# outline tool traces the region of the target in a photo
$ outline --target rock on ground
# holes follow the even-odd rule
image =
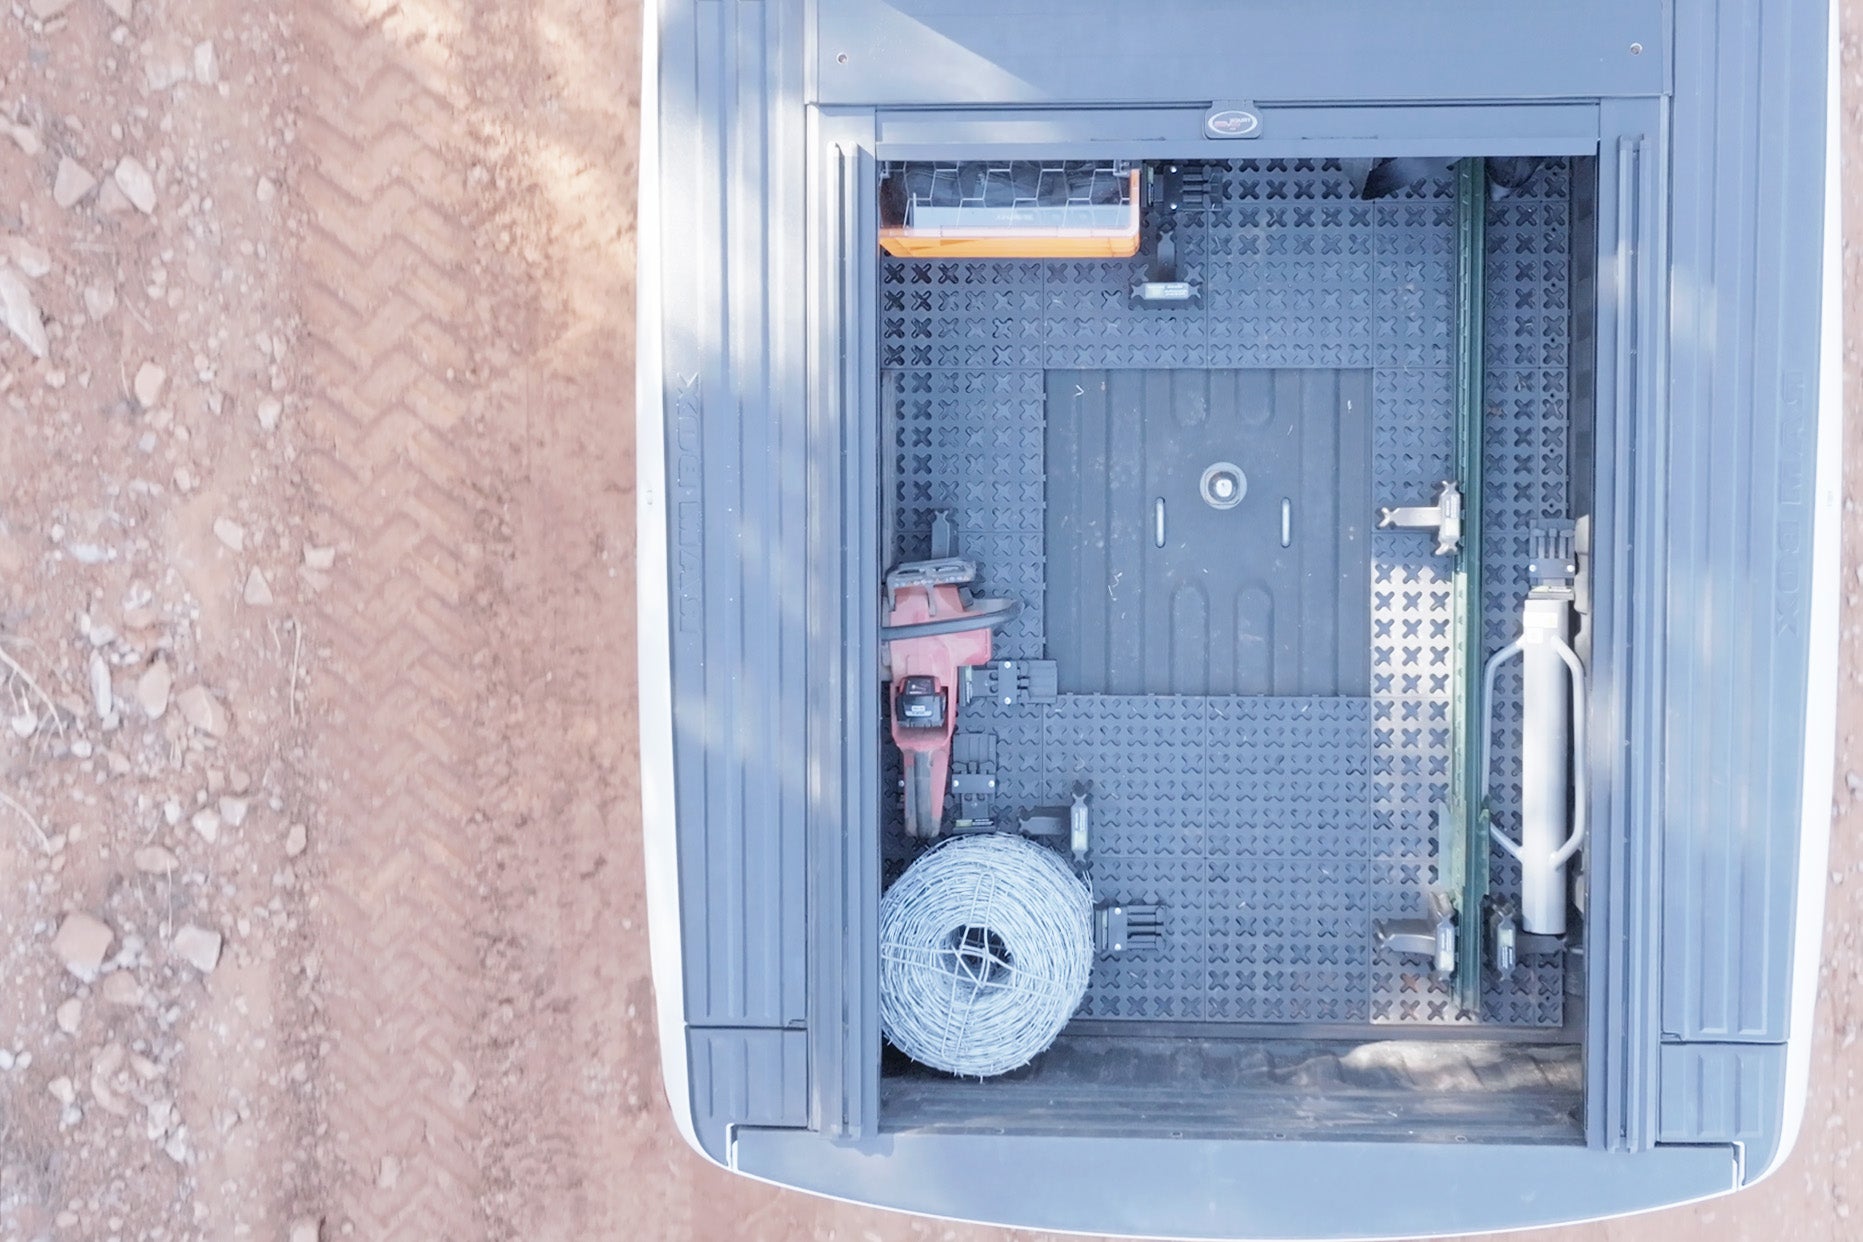
[[[84,982],[94,981],[114,938],[111,928],[90,914],[81,911],[68,914],[61,923],[52,942],[53,951],[69,972]]]
[[[134,1006],[140,1003],[143,993],[140,983],[129,970],[116,970],[104,976],[99,986],[99,993],[106,1002],[125,1007]]]
[[[139,848],[134,852],[133,860],[137,870],[149,874],[165,875],[174,871],[178,866],[178,859],[170,850],[158,845],[148,845]]]
[[[9,332],[22,343],[35,358],[44,358],[49,350],[49,342],[40,311],[24,276],[8,268],[0,268],[0,316]]]
[[[114,698],[111,674],[107,663],[101,653],[92,652],[88,666],[88,678],[93,708],[99,720],[109,720],[114,713]]]
[[[139,705],[149,720],[160,719],[166,712],[172,687],[172,673],[164,659],[159,657],[139,676],[136,692]]]
[[[203,973],[211,973],[216,967],[222,951],[223,938],[220,933],[189,924],[176,931],[171,942],[171,947],[179,957]]]
[[[159,400],[165,385],[167,377],[167,372],[153,361],[145,362],[138,368],[132,384],[134,394],[139,404],[145,409],[152,407]]]
[[[223,736],[227,727],[227,714],[225,709],[205,687],[197,685],[183,691],[176,701],[184,719],[196,731],[215,737]]]
[[[152,214],[156,205],[156,192],[152,175],[141,163],[132,157],[126,157],[119,160],[113,174],[113,181],[133,206],[144,215]]]
[[[74,206],[93,190],[98,183],[96,177],[70,157],[62,157],[55,175],[53,191],[54,202],[60,207],[68,209]]]

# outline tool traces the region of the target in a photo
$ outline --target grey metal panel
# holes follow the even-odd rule
[[[1778,1142],[1783,1110],[1785,1048],[1781,1045],[1735,1044],[1668,1044],[1660,1050],[1660,1100],[1658,1140],[1668,1143],[1741,1143],[1747,1168],[1763,1168]]]
[[[736,1168],[779,1183],[888,1207],[1019,1227],[1120,1235],[1247,1239],[1435,1236],[1544,1225],[1659,1207],[1727,1191],[1736,1186],[1736,1153],[1728,1146],[1670,1146],[1632,1155],[1561,1145],[1299,1141],[1252,1142],[1119,1136],[1094,1139],[990,1135],[892,1134],[858,1145],[834,1145],[806,1132],[746,1129],[738,1133]]]
[[[809,920],[810,1016],[814,1125],[835,1137],[868,1134],[877,1126],[880,1035],[877,1003],[880,791],[874,741],[879,735],[879,461],[877,283],[877,166],[871,154],[871,116],[818,116],[807,163],[814,192],[808,233],[815,241],[808,291],[808,574],[801,591],[810,617],[807,784],[810,812]]]
[[[703,1025],[784,1025],[804,1017],[804,619],[795,588],[804,573],[804,390],[796,358],[803,344],[791,310],[803,297],[800,72],[801,0],[772,4],[701,1],[666,11],[661,42],[665,149],[680,152],[663,170],[664,370],[668,384],[675,771],[688,1022]]]
[[[1369,371],[1291,370],[1094,370],[1052,370],[1047,373],[1047,504],[1048,640],[1063,691],[1072,693],[1212,695],[1365,695],[1369,676],[1371,387]],[[1241,469],[1242,493],[1232,508],[1216,509],[1199,494],[1203,473],[1225,462]]]
[[[1795,917],[1810,584],[1812,475],[1816,426],[1824,140],[1826,5],[1727,0],[1715,6],[1679,5],[1672,138],[1670,426],[1666,454],[1649,485],[1667,489],[1664,790],[1661,814],[1663,893],[1663,1030],[1687,1040],[1784,1040]]]
[[[890,159],[950,159],[989,145],[998,158],[1092,158],[1113,151],[1126,158],[1309,158],[1316,150],[1332,157],[1467,154],[1478,155],[1572,156],[1593,154],[1598,140],[1598,106],[1590,101],[1541,104],[1468,106],[1418,104],[1399,107],[1292,105],[1262,107],[1262,135],[1245,143],[1209,139],[1204,130],[1205,107],[1101,108],[1074,114],[1011,108],[988,110],[905,110],[878,113],[880,155]]]
[[[808,1036],[804,1031],[712,1028],[688,1032],[690,1087],[695,1128],[711,1150],[725,1126],[803,1127],[809,1120]]]
[[[1636,601],[1663,598],[1664,492],[1657,478],[1669,409],[1659,396],[1665,353],[1666,286],[1662,278],[1667,215],[1661,208],[1666,189],[1664,110],[1653,103],[1608,104],[1596,186],[1597,314],[1595,329],[1596,458],[1593,464],[1593,531],[1590,689],[1593,840],[1586,850],[1589,1025],[1588,1136],[1598,1146],[1639,1150],[1653,1141],[1656,1084],[1660,879],[1658,866],[1660,770],[1639,758],[1661,752],[1661,699],[1664,619],[1656,609],[1635,606]]]
[[[1582,0],[1508,8],[1504,19],[1468,0],[1422,0],[1397,6],[1378,0],[1335,0],[1323,13],[1279,0],[1176,0],[1167,3],[1085,5],[1066,0],[819,0],[818,75],[822,102],[849,104],[1207,101],[1243,97],[1264,101],[1315,101],[1580,98],[1656,94],[1664,88],[1665,6],[1658,0]]]

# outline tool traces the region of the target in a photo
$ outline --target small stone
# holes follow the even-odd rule
[[[234,552],[244,551],[245,531],[243,526],[229,518],[223,516],[216,519],[213,524],[213,532],[222,544]]]
[[[35,17],[43,21],[53,18],[64,12],[76,0],[31,0],[30,7]]]
[[[304,567],[314,570],[327,571],[333,567],[336,554],[335,548],[330,546],[315,546],[306,544],[303,549]]]
[[[219,814],[211,809],[202,809],[192,816],[190,822],[194,830],[206,841],[211,844],[217,842],[221,821]]]
[[[191,45],[177,33],[165,32],[141,44],[145,82],[149,90],[156,92],[167,91],[192,77]]]
[[[246,798],[227,796],[219,800],[219,814],[222,821],[226,826],[237,828],[243,824],[249,811],[249,802]]]
[[[255,193],[258,202],[262,204],[268,204],[273,201],[276,196],[277,191],[275,183],[267,176],[261,176],[256,184]]]
[[[301,1217],[292,1221],[288,1229],[287,1242],[320,1242],[320,1221],[312,1217]]]
[[[68,1106],[74,1102],[76,1097],[75,1087],[69,1077],[59,1076],[47,1083],[47,1090],[61,1105]]]
[[[133,0],[104,0],[106,8],[121,21],[126,23],[131,20],[133,9]]]
[[[175,871],[179,864],[177,857],[166,848],[156,845],[147,845],[138,848],[133,855],[133,863],[139,871],[149,874],[165,875]]]
[[[212,85],[218,82],[219,78],[216,53],[212,41],[204,41],[193,47],[192,64],[195,81],[203,85]]]
[[[43,149],[43,144],[36,131],[26,124],[11,124],[0,120],[0,130],[5,130],[21,152],[30,158],[39,155]]]
[[[126,970],[116,970],[104,976],[99,986],[99,993],[104,1001],[114,1005],[129,1007],[137,1006],[142,1001],[143,991],[139,982],[131,972]]]
[[[393,1190],[398,1184],[400,1168],[400,1161],[395,1157],[391,1155],[382,1157],[379,1163],[376,1185],[380,1190]]]
[[[95,979],[114,937],[112,930],[99,919],[81,911],[68,914],[61,923],[52,942],[53,951],[71,974],[88,983]]]
[[[153,407],[161,397],[168,376],[164,369],[152,361],[146,361],[138,368],[132,386],[134,394],[138,402],[145,410]]]
[[[117,164],[112,179],[124,196],[138,211],[145,215],[151,214],[156,206],[156,193],[153,178],[149,171],[133,157],[124,156]]]
[[[295,858],[303,854],[307,846],[307,829],[303,823],[293,823],[289,826],[285,843],[285,849],[288,857]]]
[[[26,237],[10,236],[0,240],[0,250],[4,251],[6,259],[29,279],[38,279],[50,273],[52,265],[50,253]]]
[[[114,179],[106,179],[101,184],[96,201],[97,209],[104,214],[113,215],[122,214],[133,210],[132,205]]]
[[[138,678],[136,692],[139,705],[149,720],[159,720],[166,712],[172,687],[172,673],[164,659],[158,657]]]
[[[171,942],[171,946],[177,955],[203,973],[211,973],[216,967],[222,951],[223,939],[220,933],[189,924],[182,927],[176,932]]]
[[[111,719],[114,713],[114,701],[111,675],[108,665],[100,652],[92,651],[88,667],[88,676],[93,708],[98,718],[105,721]]]
[[[183,692],[175,701],[188,724],[197,731],[216,737],[223,736],[227,727],[227,714],[224,708],[205,687],[196,685]]]
[[[275,430],[282,412],[282,403],[276,399],[268,397],[260,401],[256,410],[256,415],[262,430],[268,432]]]
[[[33,357],[43,359],[49,350],[49,342],[41,314],[24,276],[8,268],[0,268],[0,316],[9,332],[22,343]]]
[[[243,595],[246,604],[257,607],[271,606],[275,601],[268,583],[260,570],[255,566],[250,570],[245,585]]]
[[[66,1000],[59,1005],[55,1013],[55,1021],[59,1030],[68,1035],[74,1035],[79,1028],[82,1012],[82,1002],[74,997]]]
[[[85,168],[67,156],[61,158],[54,180],[53,193],[54,202],[61,208],[68,209],[74,206],[97,186],[97,179]]]
[[[117,299],[114,287],[109,285],[87,286],[83,292],[83,299],[87,314],[92,321],[100,321],[105,318],[115,309]]]

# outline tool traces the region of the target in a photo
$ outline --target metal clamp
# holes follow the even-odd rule
[[[1093,913],[1093,926],[1096,951],[1103,956],[1122,956],[1128,953],[1158,951],[1163,947],[1164,933],[1163,909],[1161,905],[1108,902],[1097,906]]]
[[[948,790],[957,799],[957,815],[951,826],[955,832],[991,831],[994,827],[996,794],[998,783],[996,734],[989,732],[960,731],[954,737]]]
[[[1004,706],[1012,706],[1024,703],[1046,703],[1055,701],[1058,695],[1058,671],[1056,662],[1045,660],[1005,660],[963,667],[960,671],[960,704],[968,706],[973,700],[985,700]]]
[[[1025,813],[1018,822],[1018,831],[1030,837],[1065,837],[1076,865],[1084,867],[1091,847],[1089,816],[1090,787],[1084,781],[1073,788],[1070,806],[1035,808]]]
[[[1378,528],[1434,530],[1437,536],[1436,555],[1452,555],[1457,551],[1462,538],[1464,502],[1460,489],[1454,481],[1441,484],[1435,505],[1380,508]]]
[[[1454,974],[1456,966],[1456,916],[1452,897],[1444,890],[1432,888],[1429,893],[1429,912],[1424,918],[1385,921],[1380,919],[1374,926],[1374,937],[1378,946],[1402,955],[1427,957],[1432,962],[1432,974],[1439,978],[1446,978]]]

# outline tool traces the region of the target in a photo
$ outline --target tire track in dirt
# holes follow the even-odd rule
[[[483,559],[477,537],[481,470],[464,432],[471,295],[464,268],[470,240],[458,222],[461,187],[447,150],[459,140],[461,92],[435,27],[442,9],[331,0],[305,13],[303,168],[297,190],[306,226],[299,256],[309,393],[303,432],[313,448],[305,467],[318,519],[342,549],[316,628],[320,765],[331,777],[322,817],[324,871],[317,931],[328,1041],[319,1074],[331,1139],[324,1155],[329,1224],[374,1239],[479,1237],[480,1122],[474,1101],[473,1032],[484,1002],[476,980],[474,815],[481,802],[473,669],[479,634],[470,596]]]

